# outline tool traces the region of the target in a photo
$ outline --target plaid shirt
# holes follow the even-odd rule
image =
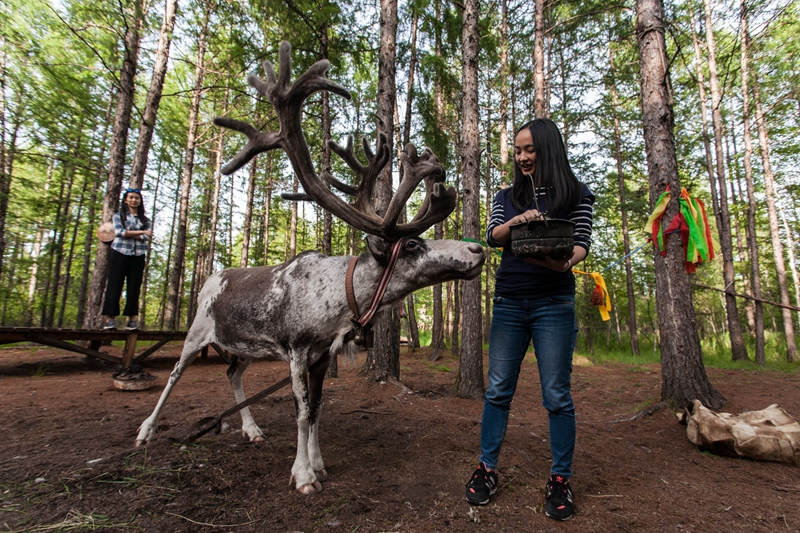
[[[142,230],[146,229],[137,216],[127,212],[125,227],[122,225],[119,213],[118,212],[113,215],[113,220],[116,236],[111,245],[112,249],[124,255],[133,256],[141,256],[147,252],[149,236],[143,235],[132,237],[126,237],[127,230]]]

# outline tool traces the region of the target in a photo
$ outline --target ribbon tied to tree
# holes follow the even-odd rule
[[[694,273],[698,264],[712,260],[715,256],[715,243],[711,233],[704,204],[701,200],[691,196],[686,189],[682,187],[679,200],[680,210],[664,230],[663,218],[672,193],[668,190],[661,194],[657,201],[656,205],[645,226],[645,232],[650,233],[653,244],[662,256],[666,255],[666,235],[679,232],[685,254],[685,267],[687,272]]]

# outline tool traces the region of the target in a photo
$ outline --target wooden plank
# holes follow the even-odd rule
[[[138,364],[151,355],[157,350],[163,346],[172,339],[168,338],[163,338],[157,343],[146,350],[137,356],[133,359],[133,363]]]
[[[126,338],[126,342],[123,354],[122,365],[127,368],[132,365],[133,360],[138,336],[138,331],[129,332]]]
[[[92,341],[97,342],[119,340],[126,340],[130,332],[118,330],[92,330],[78,329],[44,328],[0,327],[0,344],[29,341],[32,335],[45,335],[50,338],[77,341]],[[149,340],[156,341],[166,338],[173,340],[184,340],[187,332],[181,331],[139,331],[138,333],[138,340]]]
[[[119,364],[122,362],[121,358],[108,354],[63,341],[58,339],[43,335],[36,335],[26,339],[34,342],[74,352],[104,360],[114,363]]]

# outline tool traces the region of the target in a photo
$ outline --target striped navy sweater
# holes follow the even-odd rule
[[[486,239],[490,247],[503,247],[501,262],[496,276],[495,296],[518,300],[540,298],[557,295],[573,295],[575,291],[575,277],[571,271],[559,272],[546,268],[529,264],[512,253],[509,243],[499,242],[492,238],[493,229],[522,213],[515,208],[511,199],[512,188],[508,187],[498,192],[493,203],[491,218],[487,228]],[[547,213],[547,196],[545,188],[537,188],[539,210],[546,213],[551,218],[569,219],[575,223],[574,234],[574,244],[589,250],[591,241],[594,196],[585,184],[581,184],[581,200],[571,212]],[[536,204],[532,201],[528,209],[536,209]]]

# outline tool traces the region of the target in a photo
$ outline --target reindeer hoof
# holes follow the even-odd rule
[[[263,434],[254,437],[250,439],[250,442],[254,442],[258,443],[262,442],[266,442],[266,441]]]
[[[297,488],[297,491],[305,495],[309,495],[317,493],[322,492],[323,489],[322,484],[317,481],[312,484],[303,485]]]
[[[318,482],[326,482],[328,479],[328,475],[325,469],[321,470],[315,472]]]

